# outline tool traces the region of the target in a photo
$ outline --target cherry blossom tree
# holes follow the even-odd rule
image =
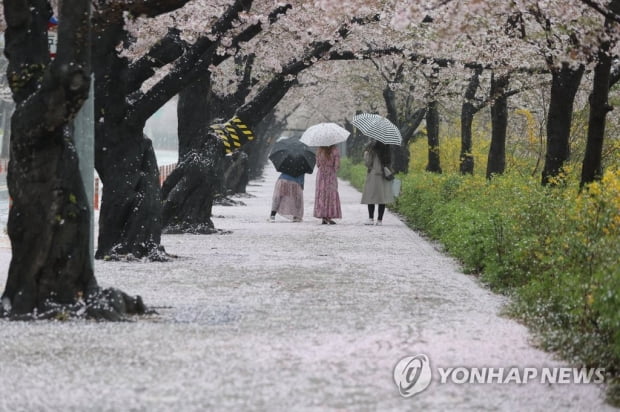
[[[157,260],[167,258],[160,244],[162,225],[161,198],[157,165],[151,142],[141,134],[146,120],[171,98],[206,71],[219,50],[221,39],[225,33],[239,25],[244,13],[252,5],[252,1],[214,2],[189,5],[182,16],[194,15],[193,25],[197,22],[197,17],[202,16],[210,29],[201,31],[199,37],[185,40],[178,29],[155,24],[151,29],[153,36],[144,36],[152,42],[131,35],[145,29],[145,20],[184,6],[187,0],[152,1],[112,4],[103,1],[93,15],[94,33],[95,112],[98,120],[96,130],[96,166],[104,187],[100,217],[100,230],[96,257],[100,258],[131,254],[137,257],[146,257]],[[169,69],[161,74],[159,69],[167,65]],[[248,25],[261,25],[260,21],[252,21]],[[153,45],[153,39],[158,35],[162,36]],[[143,20],[130,17],[145,15]],[[166,15],[165,19],[175,19],[173,15]],[[119,52],[118,45],[126,45]]]
[[[46,0],[20,1],[4,1],[6,55],[8,59],[7,77],[16,106],[12,121],[11,156],[7,180],[13,203],[9,213],[8,231],[12,247],[12,256],[0,313],[15,319],[45,318],[73,314],[113,320],[120,320],[128,313],[142,313],[145,309],[141,299],[114,289],[103,290],[97,285],[90,257],[90,212],[78,164],[73,123],[77,113],[88,95],[90,84],[90,2],[75,0],[63,0],[60,11],[63,18],[58,29],[58,47],[55,59],[51,61],[48,48],[47,27],[53,9]]]
[[[531,0],[500,1],[452,0],[430,0],[425,2],[408,1],[402,2],[383,2],[382,7],[397,10],[391,14],[394,27],[412,34],[412,42],[416,47],[416,54],[431,58],[448,58],[458,64],[478,63],[490,69],[498,69],[504,72],[530,70],[530,74],[541,73],[540,66],[545,66],[552,79],[547,127],[547,151],[542,181],[544,185],[560,174],[570,154],[569,141],[574,99],[586,67],[590,67],[605,56],[614,55],[610,50],[597,56],[600,46],[611,40],[611,46],[615,43],[618,14],[612,2],[585,0],[560,1],[552,0],[542,2]],[[321,6],[335,14],[361,6],[361,1],[354,0],[339,2],[325,0],[320,2]],[[500,115],[493,136],[501,148],[504,122]],[[464,135],[462,152],[463,168],[467,170],[469,139]],[[510,95],[514,92],[504,80],[498,83],[499,77],[495,76],[495,92],[498,85]],[[501,169],[502,160],[491,162],[495,174]],[[600,104],[592,113],[598,116],[606,111]],[[502,101],[490,96],[487,102],[503,105]],[[490,152],[491,159],[502,153],[502,149]],[[502,113],[498,106],[494,106],[493,113]],[[464,103],[463,108],[471,111],[472,107]],[[420,26],[425,26],[428,33],[423,33]],[[476,83],[471,83],[470,97]],[[596,148],[587,153],[599,152]],[[583,164],[592,164],[591,159]],[[591,131],[601,130],[600,126]],[[605,16],[608,23],[603,24]]]
[[[217,127],[210,127],[206,134],[198,133],[192,135],[194,142],[191,146],[191,150],[185,150],[177,168],[169,177],[163,186],[164,202],[163,216],[166,230],[173,233],[210,233],[215,230],[211,217],[211,210],[215,196],[222,187],[224,158],[226,139],[218,138]],[[297,82],[297,76],[323,59],[340,58],[340,53],[331,54],[332,49],[351,34],[353,26],[377,19],[374,15],[368,20],[356,19],[342,24],[325,39],[313,41],[283,65],[279,64],[271,78],[265,83],[259,84],[256,92],[242,105],[235,108],[248,93],[250,83],[246,71],[240,86],[215,106],[219,113],[230,116],[230,120],[219,130],[228,130],[241,127],[248,131],[255,129]],[[234,141],[239,148],[245,141]],[[218,58],[212,61],[219,65]],[[237,43],[234,38],[231,43]]]
[[[600,36],[600,44],[596,53],[596,60],[592,90],[590,97],[590,109],[586,150],[583,162],[580,184],[581,186],[601,178],[603,173],[602,166],[602,154],[605,132],[606,114],[613,109],[608,100],[610,87],[618,81],[618,77],[612,78],[612,50],[618,39],[619,23],[617,19],[620,14],[620,1],[612,0],[609,4],[605,14],[604,31]],[[583,0],[587,4],[593,6],[593,2]]]

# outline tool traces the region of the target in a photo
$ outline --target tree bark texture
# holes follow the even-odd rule
[[[494,175],[503,174],[506,166],[506,156],[505,152],[506,146],[506,137],[508,121],[508,97],[506,92],[509,82],[509,75],[502,75],[498,76],[492,75],[490,96],[492,100],[491,113],[492,126],[490,147],[487,162],[486,176],[488,180]]]
[[[590,108],[586,149],[582,167],[580,186],[581,187],[588,183],[598,180],[602,177],[603,170],[602,165],[602,156],[605,133],[606,119],[607,113],[612,110],[612,106],[608,102],[610,83],[611,83],[612,57],[609,53],[612,46],[610,40],[605,40],[599,47],[597,55],[597,61],[594,71],[594,75],[592,89],[590,96]],[[609,6],[611,10],[616,10],[620,9],[620,0],[613,0]],[[615,25],[608,17],[605,22],[606,30]]]
[[[159,183],[159,173],[151,141],[142,134],[144,122],[128,120],[128,112],[131,108],[126,99],[131,92],[129,81],[127,59],[118,55],[115,48],[117,44],[125,39],[126,33],[123,28],[122,12],[95,17],[95,21],[106,18],[106,22],[98,24],[93,46],[94,56],[95,92],[95,165],[103,186],[103,193],[100,212],[98,244],[95,258],[100,259],[130,255],[139,258],[146,257],[156,260],[164,260],[164,253],[160,246],[161,230],[161,201]]]
[[[542,175],[542,185],[557,184],[555,178],[560,176],[565,162],[569,159],[570,153],[569,139],[571,130],[573,107],[576,94],[585,70],[585,66],[573,67],[567,63],[563,63],[561,67],[552,69],[552,82],[547,125],[547,147]]]
[[[402,142],[400,146],[391,145],[392,153],[392,167],[396,173],[408,173],[409,169],[410,153],[409,146],[416,135],[416,130],[425,118],[427,111],[427,107],[424,107],[417,110],[407,118],[404,122],[400,124],[399,128],[401,132]]]
[[[213,233],[215,229],[211,219],[213,202],[217,194],[221,193],[223,180],[223,165],[225,153],[223,143],[214,132],[210,131],[206,136],[200,136],[200,145],[195,151],[191,151],[186,154],[165,182],[162,188],[163,204],[163,219],[165,233],[183,233],[206,234]]]
[[[474,170],[474,159],[472,153],[472,133],[473,119],[478,110],[474,103],[476,95],[480,82],[480,76],[482,72],[482,68],[477,68],[470,79],[465,93],[464,100],[461,111],[461,138],[460,161],[459,168],[461,174],[473,174]]]
[[[426,115],[427,136],[428,144],[428,162],[426,168],[427,171],[435,173],[442,173],[440,161],[439,127],[438,101],[434,100],[428,103],[428,109]]]
[[[12,246],[12,256],[6,288],[2,297],[4,309],[14,315],[22,315],[38,311],[43,312],[49,310],[53,302],[71,304],[97,287],[89,257],[89,211],[74,145],[68,126],[88,94],[89,80],[89,54],[84,50],[60,50],[55,61],[50,63],[47,47],[47,23],[52,14],[48,3],[40,0],[31,3],[5,4],[5,14],[8,25],[6,32],[6,53],[9,59],[8,75],[16,106],[12,121],[11,159],[8,172],[8,184],[13,203],[9,213],[8,231]],[[73,18],[78,19],[88,16],[88,8],[78,7]],[[88,26],[74,28],[88,40]],[[60,26],[62,40],[71,40],[64,28]],[[89,44],[82,39],[78,46],[86,50]],[[76,88],[71,87],[72,80],[76,82]],[[68,69],[68,64],[74,64],[72,69]]]
[[[211,128],[211,123],[220,123],[232,117],[236,109],[241,106],[250,90],[252,57],[250,58],[240,85],[234,94],[221,97],[212,90],[210,72],[206,73],[180,92],[177,106],[179,147],[179,161],[176,170],[168,178],[163,187],[163,224],[165,233],[213,233],[215,229],[211,217],[212,204],[215,199],[226,195],[227,187],[244,193],[248,180],[248,155],[239,153],[224,158],[224,153],[211,146],[216,145]],[[219,56],[214,59],[214,64],[219,64],[225,60]]]
[[[8,76],[16,105],[12,123],[11,156],[8,173],[8,184],[13,203],[9,213],[8,231],[12,247],[12,255],[6,287],[3,293],[0,313],[16,319],[48,318],[69,312],[85,314],[100,318],[119,320],[127,311],[143,312],[145,308],[139,297],[133,298],[115,289],[101,290],[97,285],[90,258],[90,210],[80,172],[72,127],[73,120],[88,95],[90,84],[90,3],[78,0],[63,0],[61,7],[62,20],[58,27],[58,45],[56,58],[50,62],[47,40],[47,24],[51,14],[51,6],[44,0],[34,0],[30,2],[5,2],[4,8],[7,24],[5,53],[9,59]],[[112,299],[120,304],[113,308]]]
[[[387,110],[387,119],[397,126],[401,134],[402,139],[401,146],[391,145],[392,168],[397,173],[408,173],[410,155],[409,150],[409,145],[414,134],[417,128],[425,117],[427,108],[425,107],[417,110],[411,114],[405,114],[399,115],[398,108],[398,104],[396,100],[396,94],[388,84],[383,91],[383,95]]]

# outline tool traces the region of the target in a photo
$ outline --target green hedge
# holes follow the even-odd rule
[[[497,292],[512,295],[510,313],[528,324],[540,339],[542,347],[558,352],[572,362],[590,367],[605,367],[610,375],[610,402],[619,404],[618,385],[620,371],[620,170],[606,172],[602,182],[593,184],[580,194],[576,184],[544,189],[537,179],[516,174],[507,174],[488,181],[482,177],[414,172],[400,177],[403,182],[401,195],[392,209],[403,216],[410,226],[441,242],[450,254],[460,260],[465,271],[481,276],[481,281]],[[351,164],[346,158],[341,164],[341,176],[360,189],[365,179],[365,167]]]

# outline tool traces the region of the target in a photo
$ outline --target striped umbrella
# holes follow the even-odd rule
[[[402,137],[398,128],[386,118],[376,114],[363,113],[353,116],[351,123],[365,135],[369,137],[385,144],[400,145],[402,141]]]

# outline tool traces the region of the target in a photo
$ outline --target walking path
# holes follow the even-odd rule
[[[267,222],[272,191],[277,174],[268,168],[262,181],[252,182],[247,191],[254,197],[239,197],[247,206],[214,207],[215,226],[233,233],[207,236],[164,235],[162,244],[179,258],[172,263],[96,262],[98,283],[142,295],[146,303],[156,307],[160,315],[133,323],[115,324],[83,321],[25,323],[0,321],[0,410],[75,411],[182,411],[227,410],[286,411],[569,411],[596,411],[613,410],[602,402],[602,389],[599,385],[545,384],[469,384],[441,383],[437,368],[460,367],[535,368],[567,366],[531,346],[526,328],[500,315],[504,299],[482,288],[475,279],[460,272],[458,266],[388,212],[381,227],[362,225],[367,217],[358,192],[343,181],[339,183],[344,217],[337,225],[322,225],[311,216],[314,196],[314,176],[306,177],[306,217],[302,223],[292,223],[278,217],[276,223]],[[393,368],[402,357],[424,353],[430,360],[433,379],[427,390],[409,398],[401,397],[393,379]],[[10,251],[3,242],[0,251],[0,286],[5,283]]]

